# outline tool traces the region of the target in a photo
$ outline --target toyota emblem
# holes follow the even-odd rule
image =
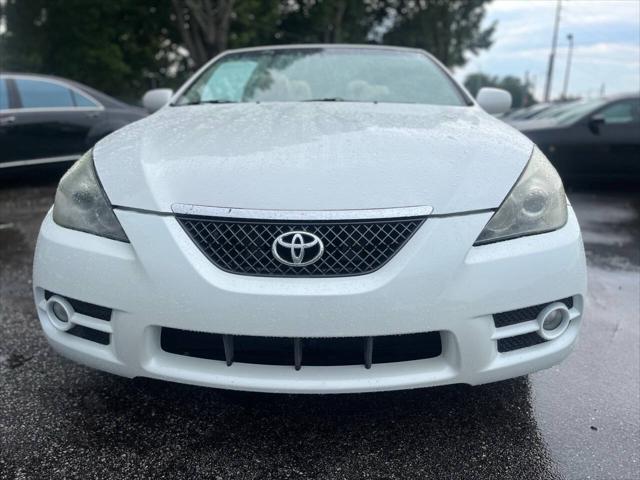
[[[324,252],[324,246],[322,241],[317,235],[303,231],[291,231],[279,235],[274,241],[272,245],[272,253],[276,260],[286,265],[296,267],[301,267],[313,264],[321,258]]]

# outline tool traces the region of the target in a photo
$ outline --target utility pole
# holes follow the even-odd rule
[[[557,45],[557,38],[560,18],[561,6],[561,0],[558,0],[557,3],[556,11],[554,28],[552,42],[552,47],[549,59],[546,82],[545,86],[544,101],[548,102],[550,98],[552,79],[554,64],[555,56]]]
[[[535,102],[536,93],[537,83],[537,75],[535,74],[533,74],[531,78],[530,83],[531,87],[530,90],[532,93],[534,101]]]
[[[569,44],[568,47],[567,63],[565,73],[564,84],[563,89],[562,98],[566,100],[567,96],[569,78],[570,74],[572,56],[573,46],[573,35],[568,33],[567,38]]]

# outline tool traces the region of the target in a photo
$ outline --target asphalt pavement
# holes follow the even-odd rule
[[[454,386],[399,392],[352,395],[303,396],[229,392],[141,379],[131,380],[92,370],[60,357],[49,348],[40,330],[31,293],[31,264],[39,224],[53,200],[55,179],[39,177],[0,182],[0,479],[62,478],[103,479],[111,478],[318,479],[512,478],[525,479],[633,479],[640,477],[640,189],[571,192],[569,196],[581,222],[589,265],[588,305],[579,342],[573,354],[560,366],[522,378],[476,387]]]

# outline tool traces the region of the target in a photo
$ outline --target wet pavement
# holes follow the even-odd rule
[[[561,365],[525,378],[477,387],[455,386],[401,392],[329,396],[299,396],[228,392],[141,379],[129,380],[79,366],[53,353],[41,334],[31,296],[31,263],[38,226],[53,198],[55,182],[40,178],[27,185],[8,180],[0,190],[0,478],[218,478],[222,479],[345,478],[409,479],[416,478],[623,479],[640,477],[640,193],[631,191],[575,192],[569,195],[582,225],[589,264],[589,299],[581,336],[575,352]]]

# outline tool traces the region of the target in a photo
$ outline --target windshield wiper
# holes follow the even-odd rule
[[[312,99],[302,100],[304,102],[340,102],[345,101],[343,98],[339,97],[327,97],[325,98]]]
[[[238,103],[238,102],[230,100],[220,100],[216,99],[214,100],[208,100],[192,102],[179,104],[175,104],[172,106],[189,106],[205,104],[221,104]]]

